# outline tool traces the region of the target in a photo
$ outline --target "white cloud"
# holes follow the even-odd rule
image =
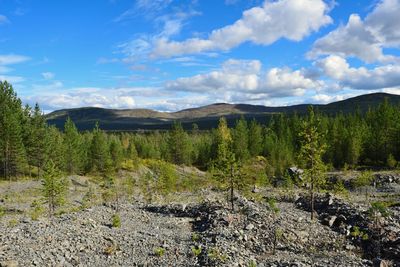
[[[51,72],[44,72],[40,74],[42,75],[42,77],[46,80],[50,80],[54,78],[55,76],[55,74]]]
[[[0,25],[5,24],[6,24],[10,23],[9,19],[5,16],[0,14]]]
[[[6,81],[13,84],[19,83],[25,81],[25,79],[23,77],[19,76],[12,76],[0,75],[0,81]]]
[[[121,22],[143,14],[149,17],[149,18],[154,16],[163,10],[174,1],[172,0],[137,0],[132,8],[130,8],[114,19],[114,22]]]
[[[384,0],[379,2],[373,11],[367,15],[364,21],[356,14],[351,15],[347,24],[339,26],[338,28],[315,42],[312,49],[308,55],[311,58],[316,58],[321,55],[338,55],[342,57],[357,57],[369,63],[374,62],[388,62],[398,60],[394,55],[385,55],[383,49],[386,48],[400,48],[400,34],[398,30],[400,27],[400,21],[399,17],[400,11],[400,0]]]
[[[264,94],[270,97],[275,97],[298,96],[303,95],[306,91],[311,89],[316,90],[324,86],[324,82],[305,77],[301,70],[292,71],[290,68],[273,68],[265,72],[261,72],[261,63],[257,60],[246,61],[234,60],[228,60],[223,64],[221,69],[204,74],[195,75],[191,77],[179,78],[173,81],[166,82],[166,88],[170,90],[190,92],[228,94],[232,93],[251,94],[257,95]]]
[[[154,48],[152,51],[152,57],[169,57],[187,54],[194,54],[206,51],[228,50],[248,41],[257,44],[268,45],[282,38],[297,41],[301,40],[312,32],[316,31],[323,26],[332,22],[332,20],[327,14],[329,7],[323,0],[281,0],[274,2],[266,0],[262,6],[252,8],[243,12],[243,16],[233,24],[212,31],[207,39],[192,38],[181,42],[173,41],[169,41],[168,38],[159,38],[154,43]]]
[[[400,86],[400,65],[388,64],[389,65],[380,66],[370,69],[364,67],[354,68],[350,67],[349,63],[343,57],[333,55],[321,60],[317,64],[324,72],[327,76],[340,82],[341,85],[347,87],[354,89],[361,89],[366,90],[388,88]]]
[[[12,54],[8,54],[10,55],[0,55],[0,65],[9,65],[21,63],[30,60],[30,58],[25,56]]]

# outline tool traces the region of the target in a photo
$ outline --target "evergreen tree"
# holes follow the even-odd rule
[[[234,186],[238,183],[239,177],[239,168],[238,163],[232,150],[232,137],[225,118],[222,117],[219,122],[217,133],[217,155],[216,159],[214,163],[214,176],[222,182],[229,185],[228,187],[230,194],[231,210],[234,211]]]
[[[172,162],[179,165],[182,164],[191,165],[191,145],[189,142],[188,135],[184,130],[180,122],[174,122],[172,129],[169,134],[168,139],[168,144],[170,157]]]
[[[73,121],[68,117],[64,125],[64,138],[65,160],[65,167],[68,174],[80,173],[82,167],[82,146],[81,137]]]
[[[119,138],[115,136],[111,136],[110,141],[109,149],[113,167],[117,170],[118,170],[121,168],[121,164],[123,159],[123,150],[121,142]]]
[[[314,198],[315,190],[325,183],[325,166],[322,160],[322,156],[325,151],[325,145],[323,142],[322,144],[323,136],[321,133],[319,128],[320,124],[320,120],[314,113],[312,106],[310,106],[309,111],[308,118],[303,121],[303,129],[300,134],[302,142],[300,152],[300,160],[304,165],[305,171],[304,175],[308,182],[310,187],[311,207],[311,219],[314,219]]]
[[[47,161],[51,159],[55,165],[56,169],[62,170],[66,169],[65,166],[65,154],[64,141],[62,133],[54,126],[48,126],[47,128],[46,126],[45,145],[46,143],[45,147],[46,161]]]
[[[28,163],[32,166],[36,166],[38,170],[37,174],[39,179],[41,176],[41,172],[45,163],[46,159],[45,149],[46,143],[45,145],[46,127],[46,122],[43,115],[41,110],[38,104],[36,103],[31,117],[27,151],[28,157]]]
[[[249,136],[247,124],[246,120],[242,116],[241,119],[236,122],[236,124],[235,128],[233,132],[233,150],[235,155],[238,160],[245,160],[249,158],[249,148],[248,150],[249,141],[248,136]]]
[[[261,155],[263,149],[262,146],[263,139],[262,134],[262,127],[258,124],[256,120],[252,120],[250,123],[248,137],[249,135],[249,152],[252,157],[256,156]]]
[[[21,105],[21,101],[17,96],[10,83],[0,81],[0,164],[0,169],[2,174],[5,179],[10,179],[23,171],[26,164],[26,154],[23,142],[23,136],[21,124],[21,121],[24,121],[24,114]]]
[[[106,137],[104,132],[100,129],[98,123],[96,123],[96,125],[93,131],[93,136],[90,149],[90,163],[91,161],[90,169],[96,171],[104,172],[109,168],[110,162],[109,150]]]
[[[57,168],[52,160],[49,160],[45,167],[45,172],[43,176],[42,183],[42,191],[45,201],[48,205],[49,216],[51,217],[55,214],[56,208],[60,206],[64,203],[67,190],[67,181],[62,175],[59,169]]]

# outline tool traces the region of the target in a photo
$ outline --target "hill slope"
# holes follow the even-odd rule
[[[268,107],[259,105],[218,103],[197,108],[187,109],[172,113],[155,111],[147,109],[128,109],[124,110],[108,109],[90,107],[71,109],[65,109],[52,112],[46,116],[48,123],[54,125],[62,129],[65,121],[69,116],[72,119],[80,130],[85,130],[92,129],[97,120],[103,130],[126,131],[144,129],[142,130],[169,129],[174,120],[181,121],[185,128],[190,128],[193,123],[197,123],[200,129],[207,129],[216,126],[219,118],[224,115],[228,120],[231,125],[238,117],[243,116],[248,119],[255,119],[261,122],[265,122],[272,114],[283,113],[292,113],[296,112],[303,115],[307,110],[307,104],[279,107]],[[370,107],[374,107],[386,99],[393,104],[400,104],[400,96],[396,95],[381,93],[374,93],[360,96],[324,105],[312,105],[322,112],[328,114],[334,114],[340,112],[349,113],[359,109],[364,112]]]

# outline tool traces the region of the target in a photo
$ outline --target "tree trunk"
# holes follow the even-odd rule
[[[314,197],[315,199],[314,194],[314,183],[312,183],[311,186],[311,220],[314,220],[314,211],[315,213],[314,206],[314,201],[315,201]]]
[[[231,209],[232,213],[234,210],[234,186],[233,177],[234,179],[233,174],[234,176],[233,171],[233,166],[231,166],[231,171],[230,188],[230,193]]]

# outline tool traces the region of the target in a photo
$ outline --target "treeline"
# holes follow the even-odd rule
[[[41,176],[46,163],[51,160],[57,168],[69,174],[83,174],[92,172],[104,174],[114,172],[130,164],[136,164],[139,159],[158,159],[181,165],[193,165],[205,170],[211,168],[218,155],[219,135],[218,130],[200,131],[194,123],[192,131],[185,131],[179,122],[175,123],[169,132],[134,133],[105,133],[98,125],[91,131],[79,132],[72,121],[67,119],[63,133],[53,126],[48,126],[38,104],[34,108],[24,106],[9,83],[0,81],[0,176],[5,179],[21,176]],[[320,114],[315,115],[320,122],[318,128],[326,147],[323,157],[324,162],[332,169],[367,167],[395,168],[400,160],[400,107],[391,105],[387,102],[382,102],[378,108],[371,109],[365,114],[358,112],[351,114],[338,114],[332,117]],[[275,116],[265,125],[261,125],[254,120],[249,122],[244,119],[238,120],[234,128],[228,130],[232,140],[232,149],[236,160],[243,162],[257,156],[263,156],[267,159],[268,167],[266,171],[267,176],[283,176],[287,167],[300,164],[301,134],[302,124],[308,118],[295,115],[280,114]]]

